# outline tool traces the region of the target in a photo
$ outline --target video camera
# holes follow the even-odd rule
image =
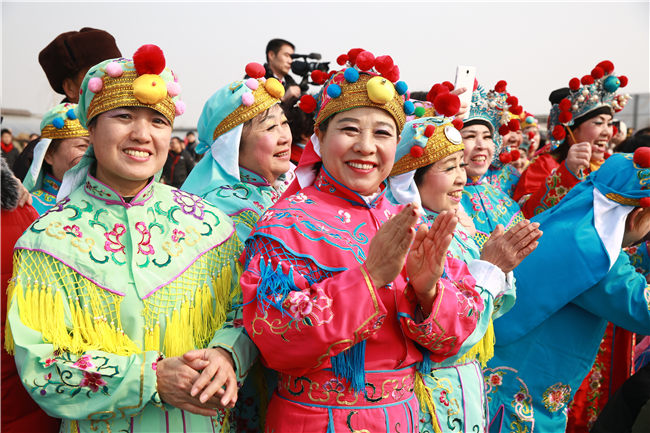
[[[309,81],[311,72],[315,70],[320,70],[327,73],[329,69],[329,62],[311,62],[307,59],[320,60],[322,55],[318,53],[311,53],[309,54],[292,54],[291,56],[294,60],[291,65],[291,71],[302,78],[302,79],[299,85],[303,93],[308,91],[310,84],[315,84]],[[297,59],[303,59],[301,60],[295,60]]]

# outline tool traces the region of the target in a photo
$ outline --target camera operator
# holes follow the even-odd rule
[[[281,39],[273,39],[267,43],[266,52],[266,59],[267,63],[263,64],[266,70],[265,78],[275,77],[282,83],[285,88],[285,94],[282,99],[285,101],[291,98],[299,98],[301,94],[300,88],[289,73],[291,69],[292,57],[295,47],[291,42]]]

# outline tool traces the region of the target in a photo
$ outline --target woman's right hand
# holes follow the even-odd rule
[[[400,213],[390,218],[377,232],[371,241],[365,264],[372,282],[377,288],[382,287],[392,282],[401,271],[405,263],[405,259],[415,235],[415,226],[419,219],[420,215],[416,204],[410,203],[402,209]]]
[[[542,233],[539,229],[539,222],[532,223],[527,220],[523,220],[504,233],[503,226],[499,224],[490,236],[483,246],[480,259],[491,263],[498,267],[505,273],[512,271],[516,266],[536,248],[538,244],[537,240],[541,237]]]
[[[580,142],[570,146],[565,162],[567,167],[575,176],[579,176],[581,171],[589,168],[591,155],[591,144],[587,142]]]

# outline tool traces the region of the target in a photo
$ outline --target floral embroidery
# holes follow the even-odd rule
[[[449,406],[450,403],[448,398],[448,394],[447,390],[442,390],[440,394],[439,400],[443,405],[448,406]]]
[[[303,319],[312,312],[313,307],[313,303],[309,296],[309,291],[307,289],[300,291],[293,291],[288,294],[286,302],[288,303],[289,309],[294,319],[299,320]]]
[[[503,380],[500,374],[493,374],[488,377],[488,379],[489,383],[493,386],[498,386],[502,385],[503,381]]]
[[[104,235],[107,240],[105,243],[105,250],[112,252],[124,252],[125,246],[120,242],[120,238],[126,231],[126,227],[120,223],[116,223],[112,231],[105,233]]]
[[[172,237],[172,241],[176,243],[177,243],[185,237],[185,232],[182,232],[184,231],[178,229],[174,229],[173,232]]]
[[[137,222],[135,225],[135,229],[142,235],[142,239],[138,244],[138,252],[145,255],[150,255],[155,253],[154,248],[150,243],[151,235],[149,230],[144,222]]]
[[[299,203],[305,203],[310,204],[314,203],[314,201],[310,199],[303,193],[298,193],[286,199],[292,204]]]
[[[53,221],[55,222],[51,222],[45,230],[46,234],[57,239],[61,239],[65,238],[66,234],[65,231],[61,230],[61,228],[62,224],[58,221]]]
[[[556,412],[564,407],[568,402],[570,398],[571,390],[570,386],[558,383],[546,389],[543,394],[542,399],[544,405],[549,412]]]
[[[84,372],[84,379],[80,383],[80,387],[86,387],[90,388],[93,392],[97,392],[101,386],[103,386],[108,383],[101,378],[101,374],[97,373],[88,372]]]
[[[386,209],[384,211],[384,215],[387,220],[391,218],[392,216],[392,212],[391,214],[390,210]]]
[[[174,189],[172,190],[173,196],[174,201],[179,205],[184,214],[191,215],[200,220],[203,220],[204,216],[204,211],[205,205],[200,197],[183,191]]]
[[[257,201],[253,201],[253,203],[260,211],[264,211],[265,210],[265,206],[261,204],[261,203]]]
[[[89,355],[84,355],[78,359],[78,360],[72,365],[82,370],[86,370],[89,368],[93,368],[94,364],[92,363]]]
[[[332,378],[323,384],[322,387],[325,391],[330,392],[340,393],[344,391],[345,390],[345,386],[343,384],[340,380],[336,378]]]
[[[81,238],[82,234],[79,227],[76,225],[67,225],[63,227],[63,229],[67,234],[71,234],[77,238]]]
[[[349,223],[351,219],[351,216],[347,211],[341,210],[338,211],[338,216],[335,217],[344,223]]]
[[[644,290],[644,297],[648,305],[648,309],[650,312],[650,286],[646,285],[646,287]]]
[[[48,358],[45,360],[44,367],[47,368],[49,367],[56,362],[56,359],[52,358]]]
[[[261,218],[261,221],[268,221],[272,219],[275,215],[276,214],[272,211],[268,211],[264,213]]]

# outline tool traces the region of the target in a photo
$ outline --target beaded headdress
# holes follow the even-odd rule
[[[565,127],[573,126],[578,119],[601,107],[608,107],[612,115],[622,109],[630,98],[629,94],[616,94],[617,89],[627,86],[628,81],[627,76],[614,76],[614,64],[610,61],[606,60],[599,63],[591,72],[580,79],[575,77],[570,80],[567,95],[557,103],[553,103],[548,120],[549,141],[552,149],[556,148],[564,142],[567,133]]]
[[[87,126],[89,121],[101,113],[120,107],[146,107],[158,111],[172,123],[177,115],[181,115],[185,110],[185,105],[178,97],[181,89],[176,76],[169,68],[165,67],[165,60],[162,50],[155,45],[143,45],[134,54],[133,59],[120,58],[107,60],[96,65],[90,69],[84,78],[80,91],[79,104],[77,108],[77,115],[82,125]]]
[[[401,139],[398,144],[395,157],[396,161],[390,174],[393,177],[434,163],[454,153],[464,149],[461,134],[450,118],[442,117],[425,117],[410,121],[405,125],[401,135]]]

